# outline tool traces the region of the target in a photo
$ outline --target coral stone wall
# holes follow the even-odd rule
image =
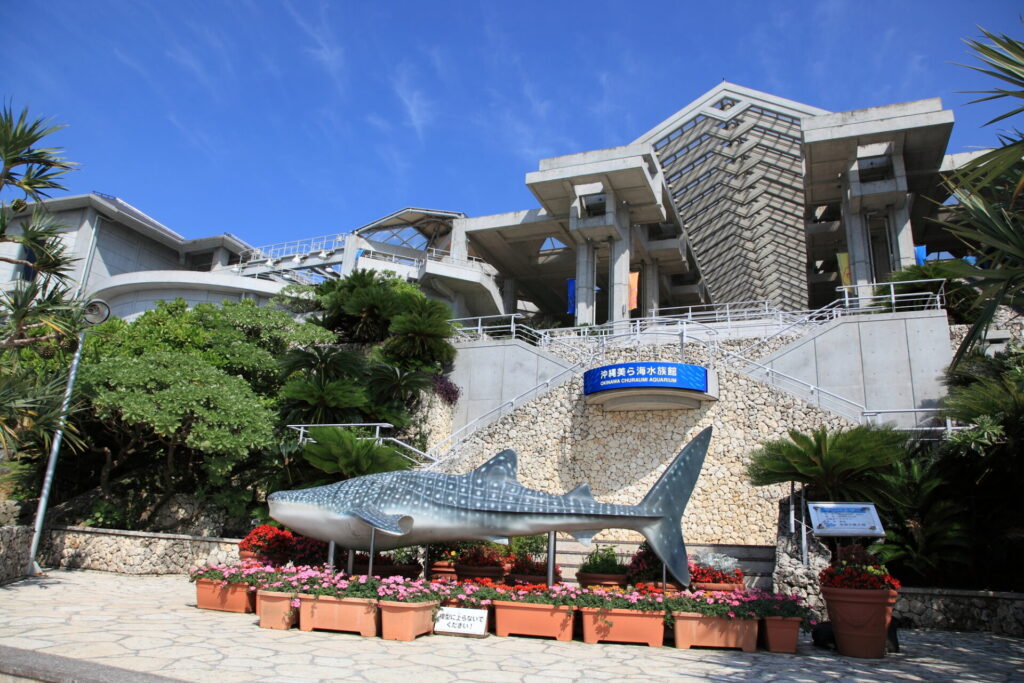
[[[969,631],[988,631],[994,633],[1015,636],[1024,636],[1024,594],[1018,593],[904,587],[900,592],[893,614],[904,621],[904,625],[911,627]]]
[[[47,566],[88,569],[128,574],[179,574],[187,572],[189,568],[204,564],[238,562],[238,539],[192,536],[77,527],[53,527],[44,535],[40,550],[40,564]]]
[[[33,528],[25,526],[0,526],[0,585],[24,577],[33,533]]]
[[[688,541],[701,544],[776,545],[777,501],[789,491],[785,486],[754,488],[746,480],[745,469],[751,454],[763,441],[785,437],[788,429],[806,431],[823,425],[833,429],[851,426],[847,420],[813,407],[788,394],[730,370],[719,369],[719,401],[705,403],[697,410],[611,412],[584,403],[581,377],[577,377],[494,422],[462,443],[453,458],[444,462],[441,470],[460,474],[480,465],[502,449],[511,448],[519,453],[519,479],[526,486],[552,493],[564,493],[587,481],[598,500],[619,504],[638,504],[681,448],[706,426],[715,428],[711,444],[700,478],[684,515],[684,534]],[[679,344],[608,349],[591,367],[641,360],[680,361]],[[706,350],[700,344],[687,345],[685,363],[706,364]],[[598,536],[605,539],[634,540],[640,537],[632,532],[611,529]]]

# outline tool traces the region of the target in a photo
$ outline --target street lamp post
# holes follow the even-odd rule
[[[87,328],[83,328],[78,337],[78,344],[73,356],[65,389],[58,425],[53,438],[39,503],[37,511],[26,571],[29,576],[41,573],[41,569],[35,560],[42,533],[43,524],[60,448],[62,442],[67,413],[70,407],[71,399],[84,345]],[[110,308],[104,301],[96,299],[91,301],[85,306],[84,319],[87,325],[96,325],[106,320],[110,313]]]

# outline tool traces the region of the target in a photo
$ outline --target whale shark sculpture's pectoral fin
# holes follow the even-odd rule
[[[360,519],[376,529],[389,535],[400,536],[410,532],[414,520],[408,515],[389,515],[376,508],[367,507],[348,510],[349,514]]]

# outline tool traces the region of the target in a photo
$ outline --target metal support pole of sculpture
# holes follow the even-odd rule
[[[376,528],[370,528],[370,542],[368,560],[367,576],[373,576],[373,571],[374,557],[376,548],[375,547]]]
[[[556,531],[548,531],[548,546],[547,569],[547,582],[548,586],[553,586],[555,582],[556,539]]]
[[[355,550],[349,549],[347,553],[347,567],[346,574],[350,576],[353,574],[354,568],[354,560]]]
[[[640,532],[677,581],[687,586],[690,582],[685,545],[681,529],[682,515],[696,485],[710,442],[712,430],[709,426],[692,439],[667,467],[641,502],[634,506],[603,503],[595,500],[587,483],[561,496],[524,487],[518,480],[516,452],[506,449],[466,475],[454,475],[420,471],[399,471],[368,475],[321,487],[272,493],[268,498],[271,517],[300,533],[352,549],[369,550],[372,557],[376,550],[461,540],[507,541],[509,537],[560,531],[568,532],[585,545],[603,528],[622,528]]]

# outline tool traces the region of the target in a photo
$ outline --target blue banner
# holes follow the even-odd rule
[[[575,314],[576,310],[576,282],[575,278],[569,278],[567,281],[568,314]]]
[[[639,388],[671,388],[695,391],[706,393],[708,389],[707,369],[701,366],[667,362],[637,362],[619,364],[594,368],[584,373],[584,394],[588,395],[596,392],[614,389]]]

